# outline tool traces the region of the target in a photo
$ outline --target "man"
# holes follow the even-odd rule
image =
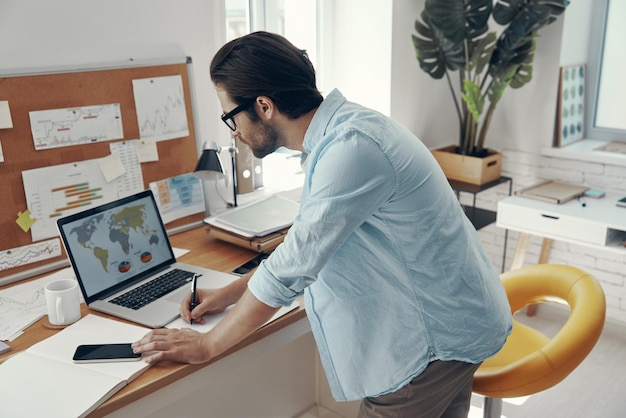
[[[237,137],[261,158],[282,146],[302,152],[305,175],[300,210],[284,242],[252,274],[220,290],[200,291],[198,306],[189,312],[189,296],[181,305],[182,318],[202,322],[202,314],[219,312],[236,302],[234,309],[210,332],[202,334],[189,330],[154,330],[133,345],[136,352],[156,351],[147,361],[172,360],[195,363],[208,361],[250,334],[270,318],[278,308],[304,293],[307,314],[334,397],[338,400],[363,399],[359,417],[467,417],[474,373],[482,361],[499,351],[511,330],[511,317],[504,289],[484,252],[472,224],[468,221],[447,181],[428,149],[410,132],[386,116],[347,101],[336,89],[323,99],[316,87],[315,73],[307,55],[280,36],[260,31],[227,43],[214,57],[210,73],[225,114],[221,117]]]

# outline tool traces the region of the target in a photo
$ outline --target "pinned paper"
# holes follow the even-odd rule
[[[11,128],[13,127],[11,115],[8,101],[0,101],[0,129],[4,129]]]
[[[31,227],[36,221],[37,220],[30,217],[31,213],[28,209],[23,212],[18,212],[18,217],[16,221],[16,222],[25,233],[29,231]]]
[[[120,156],[119,152],[113,152],[108,156],[103,158],[97,159],[99,164],[106,181],[109,183],[126,173],[126,170]]]
[[[4,157],[2,147],[1,141],[0,143],[0,162],[4,162]]]
[[[140,163],[146,162],[157,161],[159,160],[158,151],[156,141],[150,140],[143,140],[139,142],[138,151],[138,159]]]

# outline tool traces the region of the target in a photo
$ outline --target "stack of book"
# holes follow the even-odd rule
[[[232,209],[211,217],[205,218],[204,222],[208,225],[207,232],[219,239],[257,251],[270,251],[282,242],[289,228],[292,224],[299,210],[299,203],[280,195],[276,194],[249,204]]]

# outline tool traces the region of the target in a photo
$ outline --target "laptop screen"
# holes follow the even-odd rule
[[[147,190],[131,196],[60,219],[56,222],[62,239],[87,303],[130,284],[143,279],[153,273],[175,262],[174,256],[151,190]]]

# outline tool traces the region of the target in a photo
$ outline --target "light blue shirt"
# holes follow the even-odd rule
[[[497,353],[510,333],[512,321],[507,298],[499,277],[487,258],[474,228],[465,216],[455,195],[430,152],[412,133],[384,115],[349,102],[336,90],[328,95],[316,112],[304,138],[305,157],[303,164],[305,176],[299,212],[284,242],[263,262],[249,281],[249,289],[261,301],[272,306],[286,305],[304,292],[306,310],[333,396],[338,400],[353,400],[396,391],[422,372],[433,358],[477,363]]]

